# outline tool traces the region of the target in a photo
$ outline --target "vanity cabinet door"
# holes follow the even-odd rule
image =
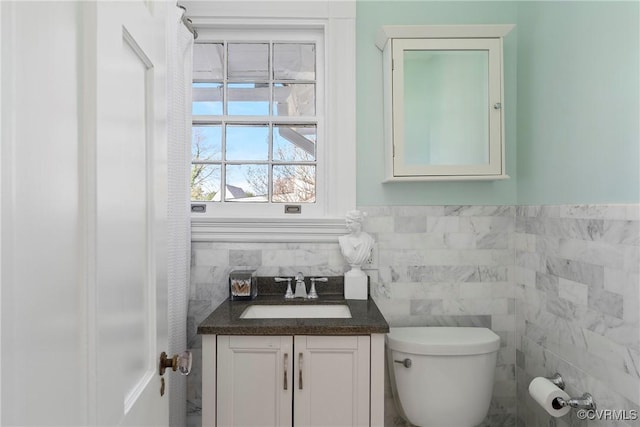
[[[294,401],[294,418],[296,427],[311,426],[323,427],[338,426],[369,426],[370,368],[370,336],[295,336]]]
[[[292,407],[293,371],[292,336],[224,336],[217,336],[217,426],[292,426]]]

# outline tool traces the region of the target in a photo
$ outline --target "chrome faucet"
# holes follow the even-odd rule
[[[300,272],[298,272],[295,277],[296,284],[295,289],[294,298],[308,298],[306,287],[303,274]]]
[[[291,285],[292,278],[288,277],[275,277],[274,282],[287,282],[287,289],[284,298],[287,299],[299,298],[310,299],[318,299],[318,295],[315,288],[316,282],[328,282],[328,278],[324,277],[314,277],[310,278],[311,286],[309,293],[307,293],[304,275],[299,271],[293,279],[296,281],[295,293],[292,292]]]

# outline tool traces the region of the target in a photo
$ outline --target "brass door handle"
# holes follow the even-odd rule
[[[179,354],[175,354],[172,358],[168,358],[168,355],[163,351],[160,356],[159,369],[159,374],[160,376],[164,375],[166,369],[171,368],[174,372],[178,370],[183,375],[187,375],[191,372],[192,362],[192,353],[189,351],[185,351]]]

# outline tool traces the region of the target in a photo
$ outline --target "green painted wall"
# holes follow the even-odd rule
[[[640,202],[640,141],[639,128],[640,74],[639,17],[638,2],[434,1],[381,1],[357,0],[357,201],[358,205],[513,204],[601,203]],[[382,24],[498,24],[514,23],[518,26],[504,39],[507,172],[512,178],[506,181],[472,182],[382,183],[384,165],[382,71],[381,53],[374,44],[376,33]]]
[[[640,136],[639,132],[640,64],[639,2],[527,2],[518,5],[518,82],[517,86],[518,108],[517,128],[518,204],[619,203],[640,202]]]

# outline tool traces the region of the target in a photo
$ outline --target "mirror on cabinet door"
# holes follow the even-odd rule
[[[502,57],[502,40],[514,25],[485,25],[463,26],[382,26],[376,45],[383,51],[385,121],[385,182],[437,180],[495,180],[508,178],[505,169],[503,64]]]

